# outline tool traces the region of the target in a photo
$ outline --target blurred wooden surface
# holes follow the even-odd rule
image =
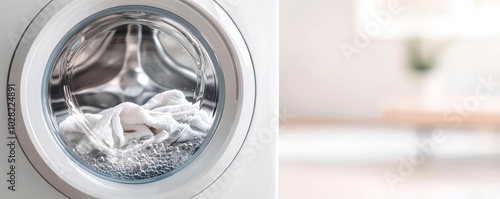
[[[396,101],[387,105],[384,113],[381,119],[383,123],[401,123],[428,126],[475,126],[500,127],[500,98],[494,98],[482,100],[472,97],[467,97],[463,99],[453,99],[430,101],[409,98]]]

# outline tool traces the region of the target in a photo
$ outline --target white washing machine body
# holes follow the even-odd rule
[[[277,95],[277,1],[261,0],[246,1],[242,0],[217,0],[170,1],[152,0],[53,0],[24,0],[2,2],[1,12],[0,67],[5,86],[1,88],[6,95],[3,100],[1,125],[4,129],[0,149],[5,159],[0,163],[3,173],[3,186],[0,192],[2,198],[206,198],[264,198],[277,198],[277,163],[276,146],[279,117]],[[188,27],[179,31],[180,35],[197,42],[194,49],[198,52],[205,47],[209,49],[206,54],[207,63],[214,63],[212,74],[207,75],[209,80],[213,76],[222,76],[212,84],[220,88],[216,102],[218,108],[215,112],[210,137],[204,141],[198,151],[179,169],[151,180],[128,182],[97,175],[97,171],[85,167],[65,149],[50,121],[50,97],[44,96],[50,88],[50,67],[55,67],[56,59],[66,47],[70,49],[76,46],[65,46],[88,25],[93,26],[100,18],[121,13],[144,15],[166,16],[168,23]],[[213,87],[207,87],[206,94]]]

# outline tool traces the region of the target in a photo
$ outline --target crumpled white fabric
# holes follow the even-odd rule
[[[177,90],[171,90],[156,95],[142,106],[133,103],[125,102],[96,114],[85,114],[83,115],[88,122],[91,131],[95,133],[100,140],[110,147],[123,149],[129,147],[132,140],[142,140],[141,144],[133,146],[137,148],[147,144],[165,142],[167,139],[169,143],[174,141],[181,142],[185,142],[194,137],[203,137],[211,126],[210,122],[210,118],[206,112],[199,109],[199,105],[188,102],[182,92]],[[71,115],[59,124],[59,133],[70,145],[75,147],[79,154],[86,154],[91,152],[99,147],[92,143],[86,135],[80,118],[76,115]],[[184,121],[182,124],[177,121]],[[190,122],[191,126],[186,125]]]

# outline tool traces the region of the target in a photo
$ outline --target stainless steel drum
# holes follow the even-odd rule
[[[218,103],[222,101],[218,84],[223,81],[217,71],[218,64],[209,45],[195,28],[182,19],[168,12],[147,8],[140,11],[133,11],[117,9],[98,14],[78,26],[67,35],[67,39],[60,43],[60,50],[55,52],[47,80],[48,112],[62,145],[72,157],[90,171],[108,179],[126,182],[141,182],[154,180],[167,176],[179,169],[193,157],[206,140],[210,139],[212,128],[201,128],[193,124],[193,118],[202,117],[206,125],[212,126],[216,120],[219,108]],[[183,127],[167,132],[168,139],[154,142],[154,136],[146,136],[129,139],[124,143],[107,142],[103,134],[89,118],[93,114],[98,114],[105,110],[126,103],[143,106],[148,100],[166,91],[180,92],[191,105],[189,114],[179,115],[168,112]],[[61,123],[69,117],[73,118],[70,125],[78,126],[79,132],[65,132],[61,127]],[[186,136],[187,131],[198,131],[200,136]],[[134,132],[117,132],[113,129],[113,136],[130,133]],[[157,132],[151,126],[147,126],[156,136]],[[178,140],[183,134],[186,139]],[[121,114],[119,117],[129,117]],[[81,144],[87,141],[87,145]]]

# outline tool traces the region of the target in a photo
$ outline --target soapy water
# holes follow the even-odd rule
[[[106,177],[118,180],[131,181],[151,179],[168,173],[182,166],[191,158],[201,145],[204,139],[203,137],[192,137],[187,142],[181,143],[175,143],[169,146],[166,145],[162,142],[158,144],[154,143],[143,146],[139,149],[130,151],[120,155],[111,155],[100,152],[87,154],[82,154],[76,153],[84,163],[94,171]]]

